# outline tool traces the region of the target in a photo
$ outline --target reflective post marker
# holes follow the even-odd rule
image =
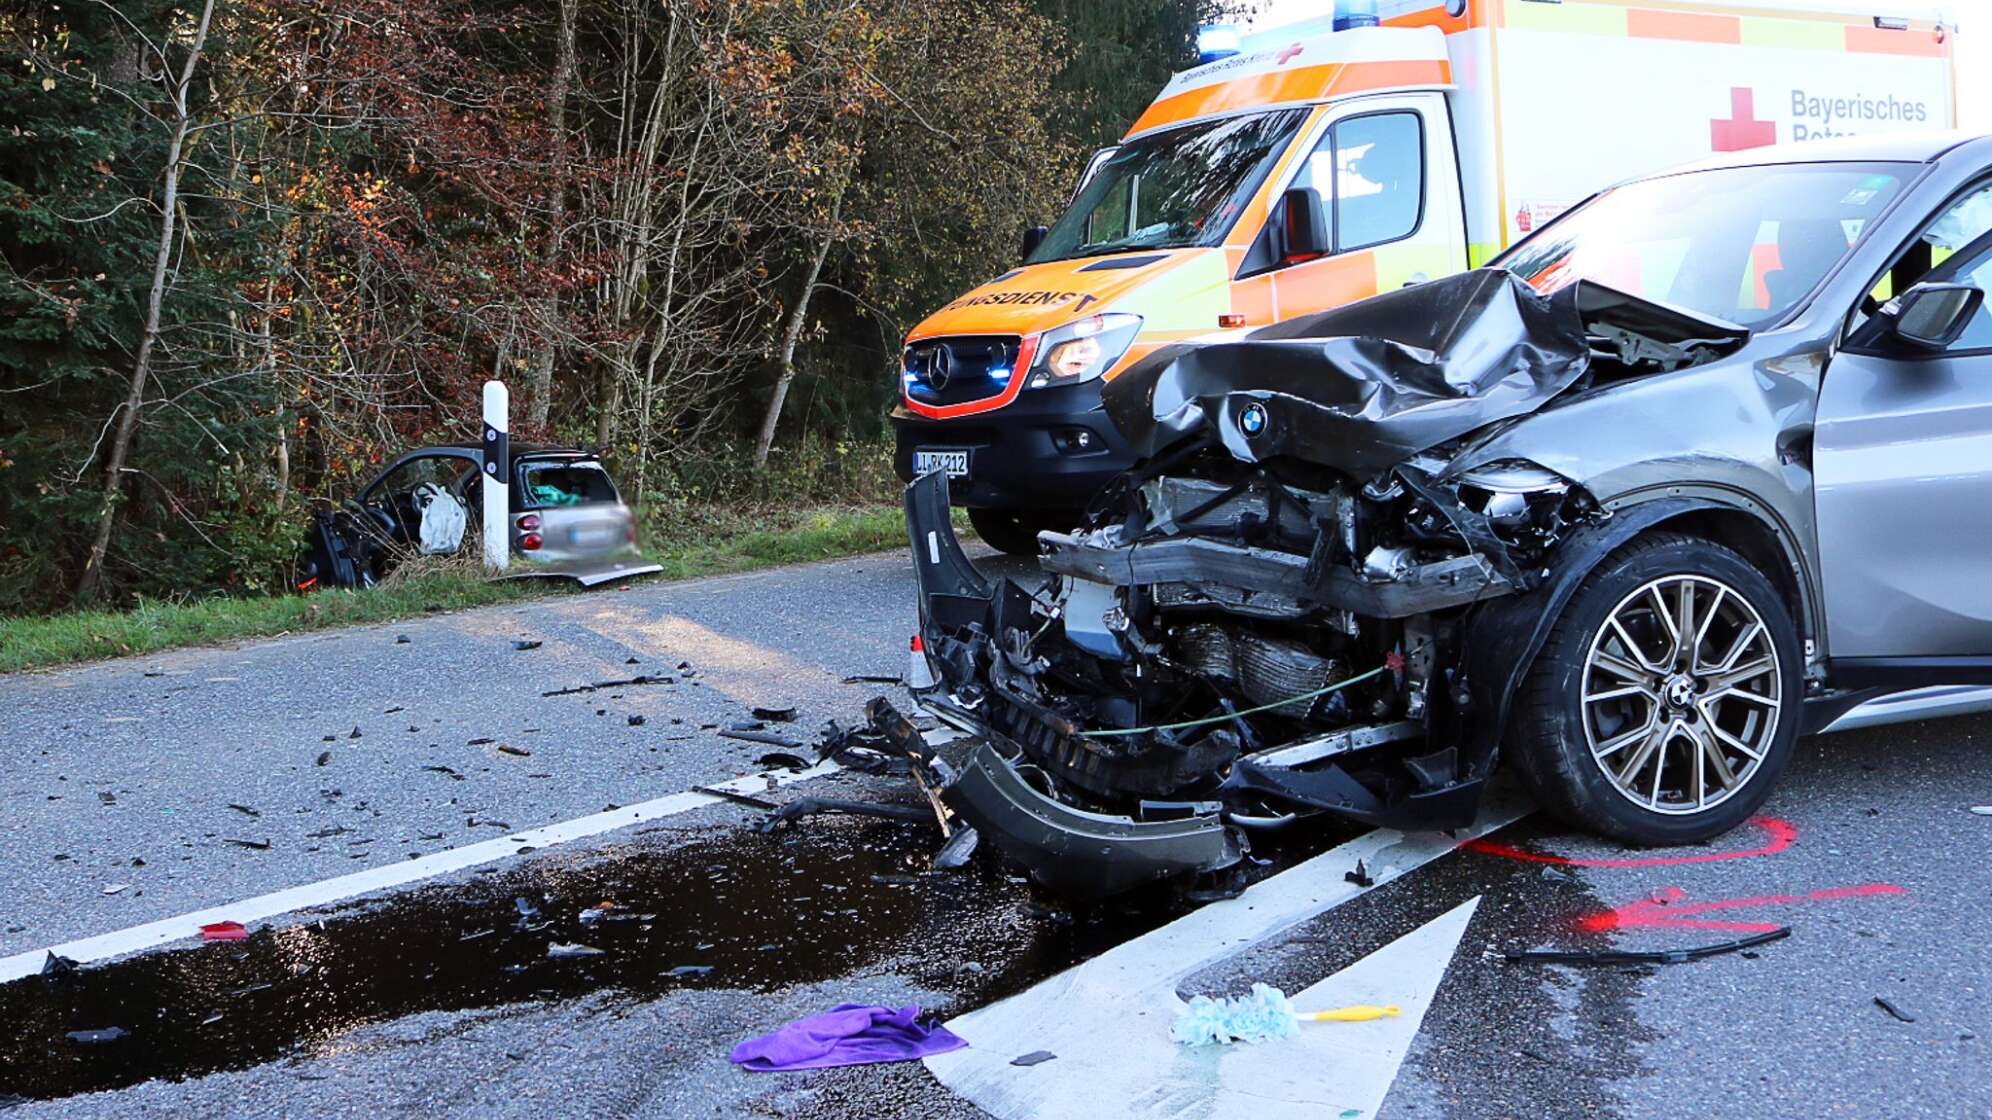
[[[510,461],[508,428],[509,394],[503,381],[491,380],[483,384],[483,457],[484,471],[482,487],[484,557],[487,568],[501,573],[507,569],[510,551],[509,502]]]

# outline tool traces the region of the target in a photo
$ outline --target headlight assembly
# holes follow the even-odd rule
[[[1140,330],[1142,318],[1134,314],[1111,313],[1092,316],[1046,332],[1039,344],[1026,384],[1027,389],[1079,383],[1099,377],[1124,354]]]

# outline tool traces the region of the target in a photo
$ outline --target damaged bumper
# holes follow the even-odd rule
[[[1113,894],[1161,879],[1228,868],[1241,858],[1240,845],[1220,817],[1219,803],[1184,806],[1176,819],[1144,820],[1077,809],[1033,788],[993,743],[985,743],[977,747],[943,795],[948,804],[987,837],[993,837],[1006,854],[1024,866],[1034,879],[1057,890],[1075,894]]]

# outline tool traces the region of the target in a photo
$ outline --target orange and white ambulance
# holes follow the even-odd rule
[[[1069,515],[1131,460],[1100,408],[1101,383],[1163,345],[1273,323],[1481,264],[1539,224],[1612,182],[1718,152],[1843,134],[1951,128],[1954,118],[1953,25],[1939,8],[1911,18],[1749,0],[1341,0],[1331,17],[1242,39],[1236,52],[1174,75],[1118,145],[1095,154],[1065,214],[1025,235],[1022,263],[942,307],[908,334],[902,357],[902,400],[893,413],[901,477],[943,469],[983,539],[1008,551],[1035,552],[1035,530]],[[1759,267],[1775,268],[1775,231],[1767,231]]]

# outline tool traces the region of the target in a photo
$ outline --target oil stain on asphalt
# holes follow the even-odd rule
[[[1175,917],[1195,905],[1179,892],[1157,891],[1083,909],[1035,893],[1019,879],[985,863],[960,873],[927,871],[934,830],[901,823],[822,819],[784,834],[720,833],[665,850],[636,847],[571,864],[547,858],[464,884],[423,889],[253,933],[248,939],[151,954],[0,987],[0,1100],[52,1098],[250,1067],[305,1052],[361,1026],[426,1011],[483,1009],[534,1001],[562,1001],[604,990],[642,1001],[685,987],[767,991],[885,964],[952,998],[956,1011],[1002,997]],[[1253,873],[1258,878],[1308,852],[1296,850]]]

